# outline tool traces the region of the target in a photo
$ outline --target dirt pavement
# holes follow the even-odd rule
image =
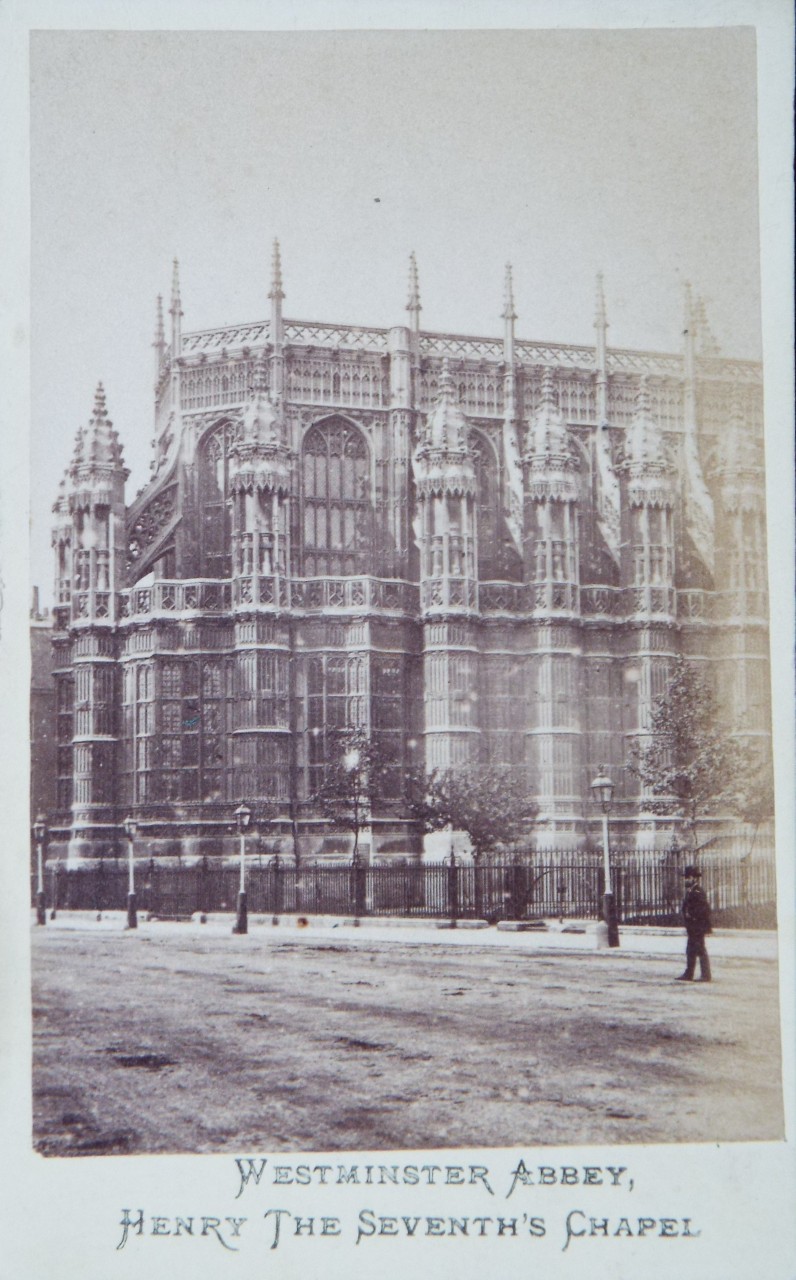
[[[712,985],[675,983],[679,957],[627,947],[616,953],[585,949],[580,938],[566,951],[540,937],[531,946],[489,945],[475,932],[466,940],[441,932],[424,943],[344,928],[296,932],[261,928],[236,938],[226,930],[152,925],[131,931],[73,926],[34,930],[34,1141],[45,1155],[141,1152],[322,1151],[435,1147],[774,1139],[782,1132],[776,963],[767,944],[740,955],[728,947]],[[673,936],[662,950],[682,952],[681,939]]]

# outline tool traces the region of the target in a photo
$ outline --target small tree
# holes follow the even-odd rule
[[[737,790],[737,811],[742,820],[753,828],[748,848],[744,858],[750,858],[754,848],[760,826],[774,817],[774,795],[773,776],[771,762],[767,759],[762,761],[758,758],[750,761],[744,777],[740,780]]]
[[[679,654],[674,660],[665,692],[653,704],[647,738],[632,749],[627,767],[653,795],[652,811],[666,813],[675,811],[681,816],[688,831],[694,858],[700,850],[698,826],[706,817],[729,810],[738,813],[742,806],[741,789],[748,766],[744,750],[720,721],[715,696],[706,678]]]
[[[470,767],[441,771],[437,770],[428,775],[418,771],[407,778],[407,799],[410,812],[422,825],[425,832],[437,831],[448,827],[468,833],[476,859],[493,852],[498,844],[510,844],[521,837],[529,820],[536,816],[538,808],[528,795],[527,785],[520,781],[513,770],[506,766],[488,765],[482,768]]]
[[[370,824],[373,798],[379,790],[385,768],[385,763],[376,745],[364,729],[348,729],[334,733],[329,740],[330,758],[325,767],[323,780],[311,798],[333,827],[353,833],[353,857],[357,858],[360,832]]]

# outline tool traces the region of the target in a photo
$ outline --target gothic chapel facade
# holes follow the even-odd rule
[[[124,818],[134,816],[147,857],[232,853],[233,810],[243,799],[269,817],[260,827],[262,849],[338,858],[347,846],[312,806],[333,729],[350,725],[366,729],[390,762],[372,819],[371,857],[420,856],[420,837],[401,805],[401,774],[409,766],[444,768],[490,760],[512,766],[539,805],[527,845],[576,847],[593,821],[588,782],[602,763],[616,775],[615,815],[626,843],[654,838],[659,824],[623,765],[676,652],[710,664],[728,719],[765,754],[770,747],[761,370],[755,363],[718,357],[701,304],[687,290],[684,346],[675,354],[609,348],[602,281],[598,280],[594,347],[519,340],[508,267],[501,341],[423,331],[416,265],[412,256],[407,322],[387,330],[284,319],[280,254],[275,244],[267,321],[201,332],[185,332],[175,261],[167,345],[160,300],[155,341],[155,450],[150,481],[128,504],[122,450],[100,386],[89,425],[80,431],[54,507],[57,811],[52,824],[55,848],[74,862],[118,849]]]

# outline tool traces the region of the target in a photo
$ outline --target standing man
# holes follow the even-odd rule
[[[705,936],[712,932],[710,908],[707,898],[700,884],[701,872],[695,866],[687,866],[683,872],[686,891],[682,906],[684,921],[687,934],[686,969],[676,980],[681,981],[693,981],[697,957],[700,962],[700,982],[711,982],[710,963],[705,944]]]

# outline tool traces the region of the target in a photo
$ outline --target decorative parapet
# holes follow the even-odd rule
[[[208,354],[253,347],[264,344],[269,339],[269,322],[263,321],[245,325],[235,325],[183,334],[179,352],[180,357],[193,356],[203,353]]]
[[[445,334],[421,333],[419,347],[421,356],[427,357],[448,358],[480,361],[487,360],[502,362],[504,351],[502,340],[498,339],[472,337]]]
[[[765,590],[751,589],[736,589],[727,591],[677,590],[677,614],[680,621],[697,620],[731,622],[741,625],[751,624],[768,626],[768,594]]]
[[[724,622],[730,622],[742,625],[755,624],[768,626],[769,615],[768,606],[768,594],[765,590],[745,589],[737,589],[713,593],[713,602],[714,616]]]
[[[689,589],[676,591],[676,606],[678,619],[683,621],[692,620],[706,620],[712,618],[714,613],[714,593],[696,589]]]
[[[695,362],[697,377],[700,379],[739,382],[750,384],[761,384],[763,376],[762,364],[756,361],[713,357],[698,357]]]
[[[87,589],[74,591],[71,598],[71,625],[76,626],[85,626],[98,624],[113,625],[116,620],[113,609],[114,595],[110,590]]]
[[[662,621],[670,621],[674,618],[676,610],[676,593],[673,588],[663,585],[641,585],[624,589],[623,612],[630,618],[658,619]]]
[[[118,594],[121,620],[134,621],[162,616],[194,616],[198,614],[220,615],[231,609],[231,583],[227,580],[198,579],[194,580],[163,580],[146,587],[133,587]]]
[[[372,577],[356,577],[338,578],[325,577],[294,580],[290,586],[290,602],[293,609],[301,611],[320,610],[332,610],[359,613],[374,610],[390,613],[416,614],[418,607],[418,585],[401,579],[380,579]]]
[[[518,357],[524,364],[560,368],[580,368],[595,369],[595,348],[590,346],[523,341],[519,341],[514,345]]]
[[[479,608],[479,598],[478,583],[470,577],[454,577],[446,575],[439,578],[432,578],[424,580],[421,586],[421,606],[424,614],[449,613],[476,613]]]
[[[346,349],[384,354],[388,353],[388,330],[374,327],[294,320],[284,320],[283,332],[285,344],[342,350]],[[266,320],[242,325],[232,325],[182,334],[178,356],[189,357],[262,346],[270,341],[270,322]],[[503,363],[504,355],[503,339],[455,334],[422,332],[419,338],[420,356]],[[594,370],[596,359],[594,346],[521,340],[514,345],[518,359],[528,365]],[[668,377],[683,377],[683,355],[661,351],[607,348],[607,369],[609,373],[647,374]],[[760,362],[712,356],[703,356],[696,359],[696,373],[702,378],[758,383],[763,379]],[[163,363],[168,364],[172,358],[171,348],[165,348]]]
[[[317,323],[297,321],[284,321],[284,340],[286,344],[292,344],[337,349],[349,349],[375,352],[386,355],[388,349],[387,340],[387,330],[352,325],[348,326],[325,323]]]
[[[623,615],[624,609],[623,591],[620,587],[598,584],[589,586],[582,586],[580,590],[581,608],[585,616],[615,618]]]
[[[236,610],[250,611],[258,606],[276,609],[287,609],[290,603],[290,584],[282,577],[275,575],[241,575],[234,579],[232,585],[234,606]]]
[[[609,373],[620,373],[632,375],[642,375],[642,374],[681,378],[684,372],[683,358],[679,355],[654,351],[609,348],[607,355],[607,369]]]

